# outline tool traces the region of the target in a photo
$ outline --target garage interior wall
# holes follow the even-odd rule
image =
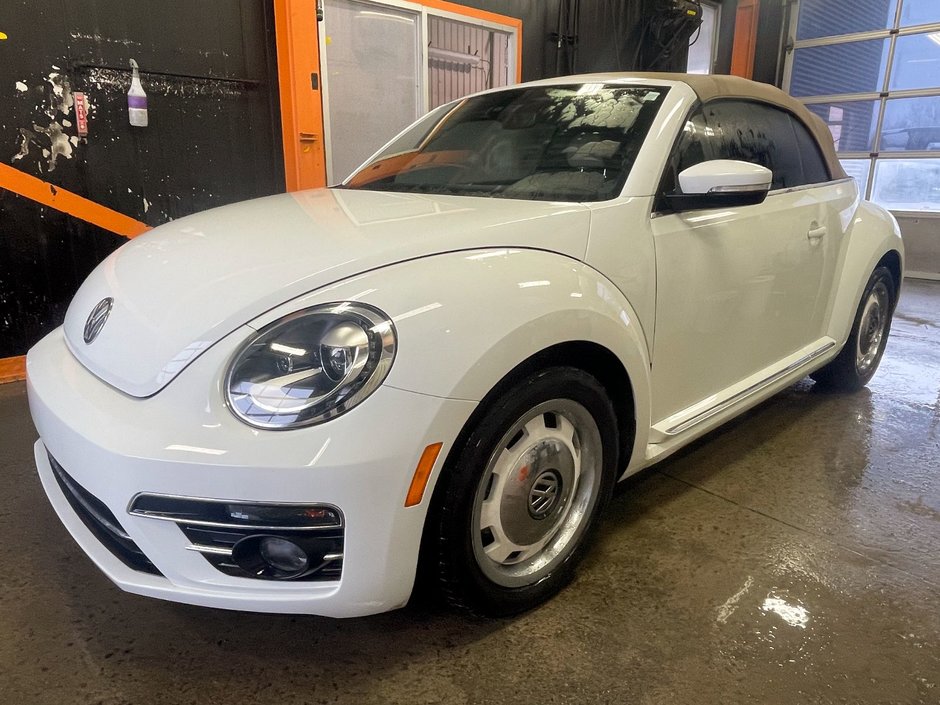
[[[579,72],[645,70],[659,53],[659,48],[647,33],[647,22],[656,9],[668,4],[667,0],[465,0],[459,4],[500,14],[518,17],[523,20],[523,56],[522,77],[524,81]],[[659,70],[685,71],[688,50],[681,48],[659,66]],[[565,42],[560,50],[554,35],[561,34],[569,38],[573,33],[565,29],[572,27],[576,16],[577,37],[574,46]]]
[[[781,33],[788,0],[761,0],[756,3],[757,17],[756,34],[751,76],[752,80],[779,86],[782,75],[781,40]],[[737,13],[740,4],[739,0],[724,0],[721,4],[721,14],[715,72],[723,74],[732,73],[732,65]]]
[[[175,0],[143,4],[103,0],[51,0],[35,4],[24,0],[3,6],[0,47],[0,381],[22,373],[22,356],[38,339],[60,324],[70,299],[89,272],[132,234],[206,208],[286,190],[274,0]],[[523,80],[530,80],[567,73],[647,68],[661,50],[645,33],[650,13],[667,0],[471,0],[458,4],[523,20]],[[148,101],[148,127],[133,127],[128,123],[127,92],[130,85],[130,58],[138,62]],[[88,135],[80,138],[75,110],[75,93],[85,94],[88,114]],[[662,69],[684,70],[687,52],[681,49],[659,63]]]
[[[139,222],[141,230],[207,208],[285,190],[281,153],[272,6],[252,0],[172,1],[142,5],[111,0],[49,0],[43,3],[13,2],[4,4],[0,65],[0,185],[24,174],[49,185],[51,194],[64,189]],[[24,354],[28,347],[62,321],[67,304],[83,279],[106,255],[127,240],[119,235],[0,187],[0,358]],[[137,60],[147,92],[149,127],[129,126],[126,95],[130,82],[129,59]],[[84,93],[88,103],[88,136],[77,136],[75,93]]]

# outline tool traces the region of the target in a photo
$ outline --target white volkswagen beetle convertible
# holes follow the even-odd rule
[[[510,614],[538,605],[569,581],[616,481],[650,465],[806,375],[835,388],[855,390],[870,380],[882,356],[902,278],[904,250],[892,215],[860,199],[858,187],[840,168],[828,131],[803,106],[776,89],[729,77],[613,74],[554,79],[479,94],[436,109],[398,136],[340,186],[235,204],[168,223],[118,249],[91,274],[70,305],[64,325],[35,346],[28,355],[29,400],[40,438],[34,453],[44,488],[63,523],[100,569],[125,591],[187,603],[243,610],[356,616],[397,608],[409,600],[417,575],[427,576],[451,602],[488,615]]]

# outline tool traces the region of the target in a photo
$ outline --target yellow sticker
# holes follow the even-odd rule
[[[0,32],[0,40],[5,40],[9,37],[4,32]]]
[[[331,45],[332,43],[332,38],[330,35],[326,35],[325,38],[325,44],[327,45]]]

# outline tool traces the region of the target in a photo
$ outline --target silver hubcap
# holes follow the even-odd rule
[[[578,543],[597,500],[601,481],[602,448],[600,434],[594,419],[584,407],[572,400],[553,400],[534,407],[517,421],[503,437],[490,458],[475,495],[472,531],[474,554],[479,566],[489,579],[502,586],[517,587],[537,582],[565,559]]]
[[[866,299],[860,323],[856,353],[856,370],[862,376],[869,371],[877,360],[888,321],[889,299],[887,288],[883,282],[878,282]]]

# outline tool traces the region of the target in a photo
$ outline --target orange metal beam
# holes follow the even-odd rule
[[[133,238],[150,229],[148,225],[64,189],[48,183],[5,164],[0,164],[0,187],[24,197],[60,211],[127,238]]]
[[[750,79],[753,77],[753,71],[756,47],[760,0],[739,0],[736,11],[730,74]]]
[[[25,379],[26,365],[26,359],[24,355],[18,357],[0,358],[0,384],[17,381]]]
[[[135,237],[149,230],[150,226],[90,200],[25,173],[8,165],[0,163],[0,188],[72,216],[119,235],[129,238]],[[0,358],[0,384],[25,379],[25,356]]]
[[[323,139],[323,109],[319,87],[321,83],[316,8],[316,0],[274,0],[275,26],[286,190],[290,192],[326,185],[325,150]],[[317,81],[317,89],[313,85],[314,75]]]

